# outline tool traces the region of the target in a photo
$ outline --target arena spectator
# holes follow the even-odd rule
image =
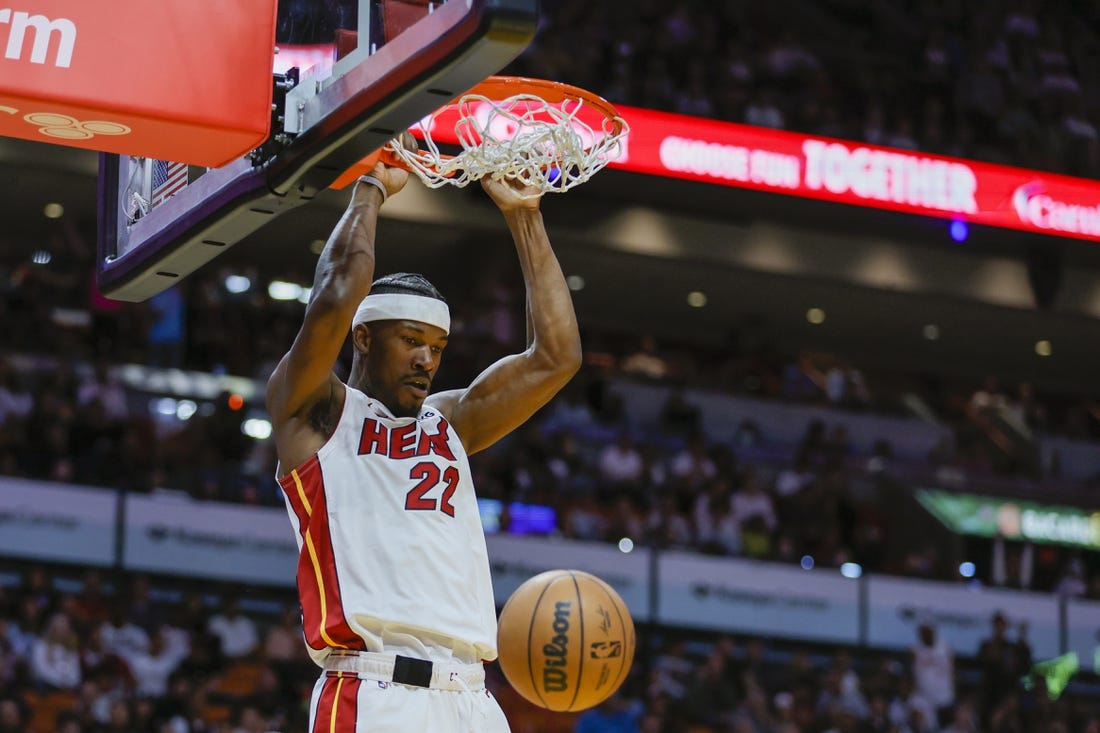
[[[988,722],[993,711],[1003,700],[1015,690],[1020,679],[1030,671],[1032,660],[1031,649],[1026,637],[1026,624],[1022,622],[1017,626],[1016,639],[1011,639],[1008,635],[1008,620],[1004,613],[996,612],[991,619],[992,634],[982,641],[977,652],[977,656],[981,667],[981,698],[982,720]]]
[[[914,682],[914,692],[929,703],[934,708],[938,724],[946,725],[954,708],[955,696],[955,672],[953,651],[947,641],[940,636],[932,619],[928,617],[920,618],[917,629],[918,640],[910,649],[911,657],[911,671]]]
[[[11,614],[0,624],[0,642],[6,646],[6,652],[12,655],[8,660],[8,664],[14,664],[16,659],[27,659],[37,639],[37,629],[39,628],[38,615],[32,602],[21,596],[9,604],[7,613]],[[9,667],[6,674],[12,674]]]
[[[1067,564],[1066,570],[1053,589],[1056,594],[1062,597],[1084,597],[1088,591],[1086,574],[1082,557],[1071,557]]]
[[[606,532],[609,538],[628,538],[636,541],[646,537],[646,519],[641,510],[639,502],[621,494],[615,501],[608,513],[608,524]]]
[[[614,443],[609,443],[600,452],[598,462],[599,475],[604,484],[603,489],[606,493],[618,490],[635,491],[643,475],[644,463],[641,454],[631,436],[624,431]]]
[[[47,570],[39,565],[34,565],[25,573],[19,590],[19,594],[28,609],[32,609],[38,621],[43,619],[42,615],[57,609],[58,603],[58,595],[53,586],[53,581]],[[24,629],[29,631],[38,629],[36,621],[29,616],[24,617],[25,624]]]
[[[81,381],[77,391],[77,407],[85,407],[94,402],[98,403],[106,419],[110,422],[123,421],[129,414],[126,392],[118,377],[112,372],[110,365],[105,357],[99,357],[93,363],[91,373]]]
[[[899,730],[909,729],[912,733],[935,733],[939,728],[936,711],[932,703],[917,693],[911,670],[906,670],[901,677],[897,693],[891,700],[889,706],[889,718]]]
[[[702,435],[697,435],[688,441],[686,445],[673,456],[669,464],[670,477],[686,488],[693,491],[700,489],[704,484],[716,477],[718,470],[714,462],[708,454],[706,444]]]
[[[748,685],[744,691],[741,704],[733,710],[731,717],[735,730],[747,733],[751,731],[766,730],[774,726],[774,721],[765,690],[760,685]]]
[[[568,495],[592,490],[591,479],[587,474],[587,467],[574,433],[570,430],[560,430],[551,434],[550,443],[546,460],[546,468],[554,480],[557,489]]]
[[[846,733],[862,720],[868,717],[869,710],[865,699],[857,684],[845,683],[846,672],[843,668],[833,665],[825,672],[821,689],[816,702],[816,711],[821,720],[830,721]]]
[[[764,87],[758,96],[748,103],[745,110],[743,121],[747,124],[760,127],[782,129],[786,127],[786,118],[778,103],[776,92],[768,87]]]
[[[30,413],[33,407],[33,398],[24,381],[22,374],[13,368],[6,359],[0,359],[0,426],[9,420],[21,420],[26,418]]]
[[[735,450],[751,450],[760,446],[764,440],[759,424],[755,421],[750,419],[744,419],[739,422],[734,434],[732,441],[732,445]]]
[[[567,537],[581,540],[598,541],[606,539],[607,533],[608,521],[597,500],[595,494],[585,494],[570,503],[564,515],[562,526],[563,533]]]
[[[800,453],[792,463],[785,466],[778,473],[775,483],[775,491],[779,499],[783,501],[798,494],[815,479],[815,473],[811,470],[807,458]]]
[[[548,412],[542,423],[545,431],[554,434],[561,432],[568,434],[578,431],[582,431],[592,426],[595,422],[595,416],[591,405],[586,401],[585,396],[581,388],[579,379],[575,379],[560,392],[547,408]]]
[[[256,651],[260,642],[259,633],[255,622],[241,611],[240,599],[233,594],[225,600],[222,611],[209,618],[208,631],[219,640],[222,654],[227,658],[236,659],[248,657]]]
[[[125,602],[116,601],[111,608],[110,618],[102,623],[99,628],[99,634],[106,652],[125,657],[132,654],[145,652],[149,646],[149,636],[143,628],[130,620]]]
[[[742,550],[742,539],[741,526],[734,514],[731,506],[730,489],[727,481],[719,476],[708,483],[706,490],[698,494],[695,500],[693,513],[695,534],[699,550],[705,553],[724,555],[739,555]]]
[[[967,701],[963,701],[953,709],[950,722],[942,729],[942,733],[979,733],[980,729],[978,718],[972,704]],[[995,733],[1009,730],[995,723],[991,730]]]
[[[55,729],[56,733],[85,733],[85,728],[78,713],[71,710],[64,710],[59,712],[55,720]]]
[[[727,659],[716,647],[693,672],[684,696],[684,706],[687,722],[716,728],[721,725],[738,697],[739,690],[733,685],[727,670]]]
[[[663,492],[653,506],[647,518],[647,533],[656,546],[671,549],[688,549],[696,546],[694,533],[690,520],[679,509],[674,496],[668,492]]]
[[[643,377],[654,380],[660,380],[669,377],[672,370],[666,359],[659,354],[655,338],[651,334],[647,334],[642,337],[639,349],[623,358],[620,365],[620,370],[625,374]]]
[[[58,612],[51,616],[42,635],[35,643],[31,652],[31,670],[33,679],[46,690],[72,690],[78,687],[81,681],[81,668],[77,637],[72,627],[69,617],[63,613]]]
[[[131,733],[135,730],[139,729],[135,714],[134,703],[127,699],[120,699],[111,704],[107,721],[101,729],[104,733]]]
[[[668,640],[655,657],[651,669],[651,674],[646,693],[649,698],[665,697],[674,701],[682,700],[687,690],[695,666],[688,657],[686,639]]]
[[[768,533],[772,532],[777,527],[777,519],[774,505],[771,498],[764,490],[756,473],[749,470],[742,478],[741,487],[731,495],[731,508],[734,518],[743,529],[754,519],[759,519]]]
[[[234,726],[232,729],[233,733],[264,733],[270,729],[269,721],[264,717],[259,709],[253,705],[242,705],[238,709],[235,716]]]
[[[25,733],[25,728],[30,716],[25,702],[15,697],[4,696],[0,698],[0,733]]]
[[[82,589],[74,596],[71,608],[76,622],[80,626],[85,628],[98,626],[109,617],[111,609],[111,603],[104,590],[102,574],[97,570],[88,570],[82,578]]]
[[[288,605],[284,610],[278,623],[270,624],[264,637],[263,650],[263,655],[266,660],[273,663],[284,663],[302,659],[304,652],[301,642],[302,632],[301,615],[296,607]]]
[[[124,657],[136,682],[136,694],[142,697],[157,698],[165,696],[168,691],[169,679],[189,652],[187,647],[172,647],[163,628],[158,628],[152,633],[147,651],[132,651]]]

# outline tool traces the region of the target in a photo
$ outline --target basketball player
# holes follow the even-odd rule
[[[304,322],[294,342],[269,379],[267,394],[279,461],[280,480],[301,552],[297,574],[306,643],[313,658],[324,670],[313,692],[310,730],[373,733],[509,731],[503,712],[484,686],[484,663],[496,659],[496,616],[487,555],[467,455],[485,449],[523,423],[568,382],[581,363],[580,339],[570,295],[544,228],[538,198],[524,199],[517,184],[483,178],[483,187],[502,213],[515,243],[526,287],[529,340],[526,350],[493,363],[466,389],[430,394],[451,329],[448,306],[437,290],[420,275],[398,274],[374,280],[376,224],[380,207],[407,184],[408,172],[380,164],[356,184],[349,204],[321,254]],[[346,385],[332,371],[350,329],[355,352]]]

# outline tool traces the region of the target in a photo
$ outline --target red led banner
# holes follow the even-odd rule
[[[1100,240],[1100,182],[987,163],[636,108],[617,105],[618,112],[631,126],[622,155],[609,167],[645,174],[663,176],[803,197],[1079,239]],[[430,134],[436,142],[457,145],[457,112],[452,108],[436,115]],[[360,165],[349,170],[335,186],[345,185],[367,170]],[[599,130],[599,116],[584,119]]]
[[[1081,239],[1100,240],[1100,183],[1054,174],[973,161],[635,108],[622,106],[617,109],[630,126],[623,155],[609,167],[636,172],[824,200]],[[456,144],[452,120],[441,114],[432,130],[434,140]]]
[[[632,126],[624,155],[610,166],[625,170],[898,211],[1089,240],[1100,240],[1100,183],[1062,175],[756,127],[620,106],[618,111]]]

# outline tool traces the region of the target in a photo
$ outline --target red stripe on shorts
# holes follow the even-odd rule
[[[361,681],[356,675],[341,678],[343,683],[338,689],[337,704],[337,709],[334,721],[333,733],[355,733],[358,716],[357,706],[359,689]]]
[[[314,719],[311,733],[328,733],[338,684],[340,677],[326,677],[314,713]]]
[[[326,677],[318,702],[311,733],[355,733],[358,712],[357,707],[358,696],[361,680],[354,674],[336,673]]]

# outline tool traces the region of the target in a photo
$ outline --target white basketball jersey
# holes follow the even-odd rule
[[[425,405],[417,418],[397,418],[381,403],[348,386],[343,410],[333,435],[310,460],[279,479],[301,551],[297,575],[307,646],[318,663],[334,650],[389,651],[393,641],[414,652],[420,647],[461,649],[483,660],[496,659],[496,614],[485,540],[467,456],[454,430],[436,410]]]

